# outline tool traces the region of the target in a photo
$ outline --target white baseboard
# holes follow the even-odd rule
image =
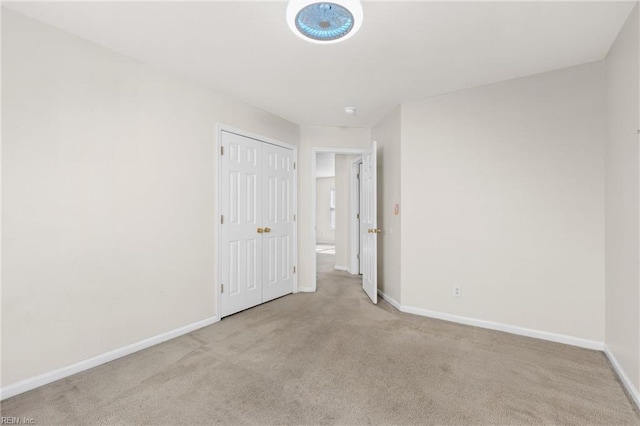
[[[310,293],[315,292],[315,289],[314,289],[310,287],[299,287],[298,290],[298,292],[303,292]]]
[[[383,292],[379,290],[378,289],[378,294],[382,299],[386,301],[394,307],[399,310],[402,311],[401,306],[397,301],[389,296]]]
[[[5,386],[0,389],[0,401],[64,378],[131,354],[196,330],[218,322],[220,318],[216,317],[212,317],[163,333],[143,340],[67,366],[9,385]]]
[[[381,297],[402,312],[468,325],[529,337],[560,343],[576,346],[584,348],[603,351],[604,349],[604,342],[590,340],[572,336],[549,332],[515,326],[491,321],[461,316],[408,306],[400,304],[382,292],[379,293]]]
[[[614,369],[623,385],[631,397],[631,398],[635,403],[639,410],[640,408],[640,394],[639,390],[635,388],[634,384],[625,372],[613,353],[605,343],[604,348],[604,352]]]
[[[334,268],[336,270],[343,271],[347,271],[347,267],[345,266],[335,265]]]
[[[466,317],[424,309],[406,306],[401,306],[401,311],[418,315],[484,328],[518,335],[567,344],[580,347],[602,351],[605,343],[577,337],[549,332],[526,328],[490,321]]]

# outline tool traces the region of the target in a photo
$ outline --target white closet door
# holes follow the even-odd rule
[[[262,264],[263,242],[262,234],[257,231],[262,226],[262,173],[263,143],[246,137],[222,131],[222,142],[224,153],[221,157],[221,183],[220,181],[222,223],[220,228],[221,232],[220,248],[221,252],[221,318],[254,306],[263,302],[262,285]]]
[[[293,151],[288,149],[266,143],[263,143],[263,223],[265,230],[263,237],[264,250],[263,255],[263,301],[268,301],[293,292],[293,264],[294,206],[293,202],[294,164]]]

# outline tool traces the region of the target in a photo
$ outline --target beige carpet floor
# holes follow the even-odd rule
[[[617,425],[640,424],[640,418],[602,353],[569,346],[400,313],[386,303],[371,304],[360,287],[360,280],[331,268],[332,255],[318,254],[320,276],[317,293],[288,296],[221,320],[222,322],[2,402],[2,416],[32,417],[40,424],[363,424],[500,424],[517,425],[530,424]]]

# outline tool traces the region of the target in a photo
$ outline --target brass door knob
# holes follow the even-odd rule
[[[379,229],[375,229],[374,232],[379,234],[380,232],[381,234],[381,230],[378,228]]]
[[[264,229],[260,227],[258,228],[257,229],[257,233],[263,233],[264,231]]]
[[[370,228],[366,231],[369,233],[372,233],[373,230]]]
[[[265,233],[267,233],[271,232],[271,228],[267,227],[265,227],[264,230]]]

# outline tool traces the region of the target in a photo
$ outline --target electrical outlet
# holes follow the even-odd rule
[[[453,287],[453,296],[456,297],[461,297],[461,287],[457,285]]]

